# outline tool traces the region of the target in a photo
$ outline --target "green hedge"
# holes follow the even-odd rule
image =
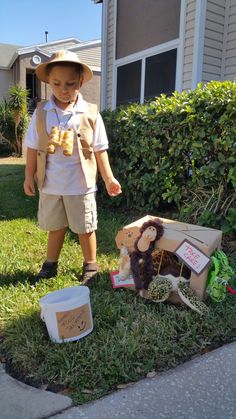
[[[109,155],[114,174],[122,184],[123,194],[112,202],[116,205],[145,212],[156,213],[158,208],[171,204],[187,213],[198,211],[201,205],[205,210],[225,218],[236,202],[235,192],[236,182],[236,83],[227,81],[225,82],[212,82],[206,85],[199,84],[197,89],[189,92],[175,93],[170,97],[162,95],[150,103],[142,105],[136,104],[118,108],[114,111],[105,110],[102,114],[106,127],[110,144]]]

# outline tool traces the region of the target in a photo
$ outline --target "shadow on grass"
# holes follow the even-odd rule
[[[80,284],[80,276],[82,276],[82,265],[80,268],[78,265],[78,269],[72,268],[63,272],[62,273],[60,268],[57,276],[49,279],[43,279],[37,282],[33,281],[37,272],[27,271],[18,271],[13,274],[0,274],[0,288],[7,287],[11,285],[16,286],[20,284],[25,285],[35,286],[43,284],[47,286],[53,286],[57,283],[57,289],[64,288],[68,286],[76,286]],[[107,269],[101,269],[96,277],[93,284],[89,288],[102,292],[106,290],[108,291],[112,291],[112,285],[110,277],[110,271]],[[50,292],[50,290],[47,291]]]
[[[24,164],[0,164],[0,194],[1,198],[0,203],[0,219],[2,221],[20,218],[34,218],[37,212],[37,208],[38,202],[37,196],[32,198],[25,195],[23,190],[24,174]]]
[[[31,271],[17,271],[13,274],[0,274],[0,287],[4,286],[13,285],[24,284],[28,283],[31,284],[32,279],[35,274]]]
[[[8,374],[14,378],[28,385],[38,388],[42,388],[49,391],[58,392],[63,390],[65,386],[55,384],[54,387],[47,382],[47,389],[44,385],[44,381],[34,377],[29,371],[25,371],[23,363],[22,366],[14,362],[15,354],[14,344],[12,345],[13,341],[16,340],[18,347],[17,351],[23,354],[27,353],[29,351],[29,347],[27,347],[27,342],[31,341],[32,352],[31,357],[28,353],[28,362],[32,363],[32,368],[37,371],[37,366],[44,361],[44,356],[43,352],[46,351],[48,346],[53,345],[48,336],[46,326],[40,318],[40,311],[37,310],[30,314],[28,313],[10,322],[1,337],[2,343],[0,340],[0,352],[5,360],[5,369]],[[40,348],[40,344],[44,346],[44,351]],[[4,340],[8,343],[6,347]]]

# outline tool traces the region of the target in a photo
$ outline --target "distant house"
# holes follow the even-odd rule
[[[92,68],[94,76],[92,80],[87,83],[82,87],[81,92],[86,100],[100,105],[100,87],[101,65],[101,40],[82,42],[74,38],[70,38],[27,47],[23,47],[5,44],[0,44],[0,101],[8,97],[8,92],[10,85],[17,84],[28,89],[30,93],[30,99],[44,99],[49,97],[50,93],[50,87],[46,84],[38,80],[35,75],[35,69],[38,64],[45,62],[51,55],[55,51],[61,49],[69,50],[75,52],[81,60],[88,64]]]
[[[102,58],[101,108],[114,108],[118,105],[136,101],[143,102],[163,93],[169,94],[175,90],[180,91],[194,89],[199,82],[208,82],[212,80],[234,80],[236,76],[236,0],[92,0],[96,3],[103,3]]]

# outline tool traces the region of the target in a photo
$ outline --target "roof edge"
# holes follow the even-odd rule
[[[81,42],[81,44],[72,46],[67,48],[69,49],[68,50],[72,51],[74,50],[78,50],[86,48],[90,47],[88,48],[90,48],[98,46],[101,46],[101,40],[97,40],[93,41],[89,41]]]

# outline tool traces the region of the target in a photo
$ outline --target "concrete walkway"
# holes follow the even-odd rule
[[[2,365],[0,365],[0,419],[38,419],[52,415],[66,409],[72,405],[72,400],[68,397],[59,395],[31,387],[20,382],[8,375],[5,371]]]
[[[148,379],[144,379],[126,388],[115,392],[94,402],[77,407],[73,407],[70,398],[29,387],[8,376],[1,366],[0,371],[0,419],[41,419],[45,418],[62,419],[113,419],[117,418],[132,419],[236,419],[236,342],[235,342],[201,356],[165,373]]]

